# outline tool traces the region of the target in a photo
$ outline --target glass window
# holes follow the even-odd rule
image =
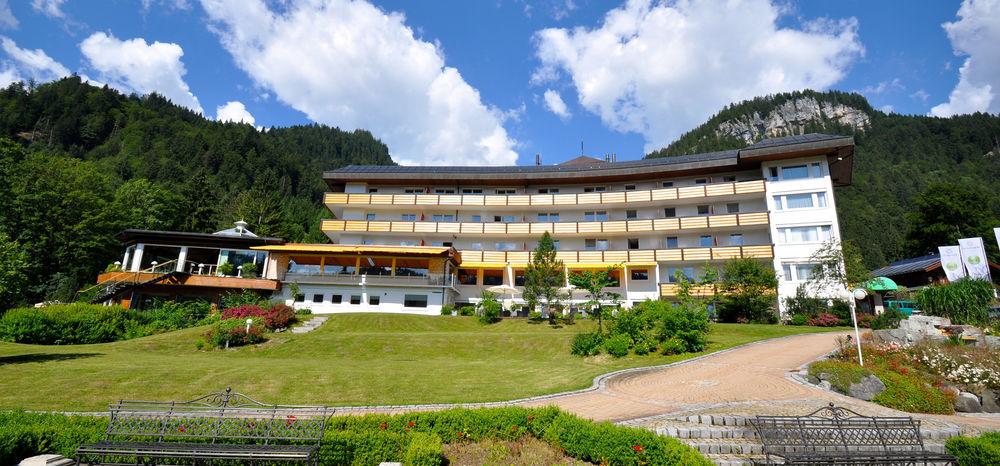
[[[813,197],[811,193],[806,193],[802,194],[793,194],[784,196],[784,203],[787,209],[804,208],[809,208],[813,207]]]
[[[597,239],[596,242],[596,249],[599,250],[608,250],[609,248],[609,240],[605,239]]]
[[[822,173],[822,167],[819,163],[815,163],[811,165],[812,169],[812,177],[815,178],[822,178],[823,174]]]
[[[427,307],[428,295],[418,295],[404,294],[404,307],[423,308]]]
[[[629,238],[628,241],[628,249],[639,249],[639,239],[637,238]]]
[[[416,221],[416,215],[414,214],[402,214],[401,216],[401,220],[404,221]]]
[[[502,218],[502,222],[505,223],[511,223],[515,221],[515,217],[513,216],[503,216]]]
[[[697,208],[697,214],[700,215],[710,215],[710,213],[711,209],[709,205],[698,205]]]
[[[559,222],[559,213],[538,213],[538,222]]]
[[[595,250],[596,248],[596,239],[585,239],[585,250]]]
[[[377,193],[378,191],[378,189],[376,188],[369,188],[368,191],[368,193]]]
[[[361,268],[359,272],[363,275],[391,275],[392,263],[392,258],[368,257],[362,257],[360,261]]]
[[[445,221],[449,222],[454,221],[454,215],[452,214],[437,214],[433,215],[433,221],[438,222],[445,222]]]
[[[471,243],[470,248],[470,249],[475,250],[482,250],[482,244],[477,242],[473,243]]]
[[[459,268],[458,271],[458,280],[460,284],[465,285],[477,285],[477,271],[474,269],[463,269]]]
[[[377,220],[376,219],[376,215],[374,214],[366,214],[366,220],[371,221]]]
[[[818,192],[817,194],[816,192],[817,199],[817,203],[818,207],[827,207],[827,205],[826,196],[824,192]]]
[[[495,242],[495,250],[502,251],[512,251],[517,249],[517,244],[513,242]]]
[[[322,303],[323,301],[324,295],[322,294],[314,294],[313,298],[313,302],[316,303]]]
[[[678,283],[677,272],[678,272],[689,280],[696,280],[695,272],[693,267],[683,267],[679,268],[668,268],[668,283]]]
[[[455,193],[455,189],[435,189],[435,193],[438,194],[453,194]]]
[[[514,286],[524,286],[525,282],[525,272],[522,268],[518,270],[514,270]]]
[[[380,296],[374,295],[370,295],[369,298],[369,305],[374,306],[376,306],[380,304]]]
[[[725,176],[724,178],[724,182],[734,182],[736,181],[736,177],[734,176]]]
[[[559,189],[557,188],[539,188],[538,191],[539,194],[554,194],[559,193]]]
[[[818,227],[813,226],[807,227],[799,227],[783,228],[779,230],[780,234],[780,239],[782,243],[793,243],[814,242],[819,241]]]
[[[770,167],[769,170],[769,181],[777,181],[778,179],[778,171],[777,167]]]
[[[402,246],[415,246],[415,241],[401,241],[400,244]]]
[[[636,185],[625,185],[625,190],[628,191],[636,190]]]
[[[553,240],[554,250],[558,251],[560,249],[559,246],[559,240]]]
[[[334,304],[340,304],[342,301],[342,295],[336,294],[332,295],[331,296],[330,302]]]
[[[803,281],[808,280],[813,278],[814,272],[818,264],[795,264],[795,276],[798,281]]]
[[[395,276],[421,277],[425,277],[429,275],[429,260],[425,259],[403,258],[398,258],[396,262]]]
[[[585,212],[584,215],[584,221],[595,221],[595,213],[593,212]]]
[[[672,207],[670,208],[664,208],[664,217],[667,218],[676,217],[676,209]]]
[[[355,305],[360,305],[361,303],[361,295],[351,295],[350,302],[350,304]]]
[[[700,185],[707,184],[708,181],[707,178],[698,178],[700,179],[696,179],[695,182],[696,185]]]
[[[631,280],[648,280],[648,269],[631,269]]]
[[[713,246],[713,239],[711,235],[700,236],[700,246],[705,247],[709,247]]]
[[[481,215],[472,215],[471,217],[471,221],[477,223],[482,222],[482,218]]]
[[[667,248],[678,248],[678,238],[676,237],[667,237],[666,239],[666,243],[665,243]]]
[[[804,179],[809,178],[809,173],[808,166],[804,165],[799,166],[783,167],[781,169],[781,179],[787,181],[787,180]]]
[[[406,188],[405,190],[404,188],[404,193],[409,194],[422,194],[426,191],[422,188]]]
[[[739,207],[739,203],[727,203],[727,213],[739,213],[740,211]]]
[[[792,273],[792,268],[790,264],[783,264],[783,277],[785,281],[793,281],[794,277]]]
[[[741,234],[731,234],[730,237],[730,245],[735,246],[742,246],[743,244],[743,235]]]
[[[673,182],[662,182],[662,185],[660,185],[664,188],[668,188],[673,187]]]
[[[464,194],[483,194],[483,190],[480,188],[466,188],[462,190],[463,195]]]
[[[503,269],[488,269],[483,271],[483,286],[492,286],[501,285],[503,282]]]
[[[298,302],[304,302],[305,300],[305,295],[304,293],[300,293],[295,296],[295,301]]]
[[[638,218],[637,215],[637,210],[627,210],[626,213],[626,219],[629,220],[633,220]]]

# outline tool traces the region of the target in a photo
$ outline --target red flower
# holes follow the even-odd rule
[[[286,425],[290,425],[291,423],[296,422],[296,417],[292,415],[291,415],[289,416],[288,416],[286,421]]]
[[[516,431],[517,429],[517,428],[515,425],[513,428],[512,426],[512,431]]]
[[[186,430],[186,426],[183,426],[179,428],[179,432],[184,432]]]
[[[408,425],[408,427],[412,428],[413,426],[414,428],[414,424],[413,422],[409,422]]]
[[[533,417],[528,417],[527,419],[528,421],[532,421],[533,419]]]
[[[381,424],[381,429],[386,429],[387,425],[388,424],[385,423]]]
[[[456,435],[461,436],[463,436],[463,434],[464,433],[460,432]]]
[[[642,451],[643,449],[643,447],[638,445],[631,447],[636,451]]]

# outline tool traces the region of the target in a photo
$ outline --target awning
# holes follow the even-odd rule
[[[448,247],[408,246],[349,245],[333,244],[301,244],[292,243],[280,245],[258,246],[250,249],[276,252],[330,254],[381,254],[412,255],[416,254],[423,255],[447,255],[452,248]]]
[[[461,268],[480,268],[499,269],[506,268],[507,263],[491,262],[463,262],[458,266]]]
[[[897,291],[899,287],[893,280],[887,277],[876,277],[859,285],[859,287],[874,291]]]
[[[614,268],[622,268],[622,266],[628,264],[618,263],[565,263],[566,267],[572,269],[605,269],[613,267]]]

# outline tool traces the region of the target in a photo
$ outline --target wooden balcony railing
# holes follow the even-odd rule
[[[698,229],[769,225],[769,212],[753,212],[748,213],[687,217],[681,217],[619,221],[573,222],[534,222],[492,223],[470,222],[419,222],[407,221],[325,220],[321,221],[321,230],[325,232],[371,232],[394,233],[436,233],[490,235],[540,235],[546,231],[554,235],[577,234],[649,232],[659,232]]]
[[[324,203],[329,206],[454,206],[513,207],[555,206],[599,205],[641,203],[748,194],[763,194],[765,190],[765,182],[761,180],[710,184],[674,188],[634,191],[593,193],[547,194],[501,195],[421,194],[367,194],[325,193]]]
[[[718,260],[738,258],[773,258],[773,245],[753,245],[751,246],[729,246],[690,248],[635,250],[577,251],[557,251],[556,258],[568,264],[575,263],[606,263],[610,265],[620,263],[647,263],[671,261],[695,261]],[[527,264],[530,260],[532,251],[494,251],[460,250],[462,263]]]
[[[704,285],[702,286],[694,286],[689,289],[690,296],[701,297],[709,297],[715,295],[716,289],[711,285]],[[665,297],[672,297],[677,296],[680,289],[679,284],[669,283],[661,283],[659,286],[659,295]]]

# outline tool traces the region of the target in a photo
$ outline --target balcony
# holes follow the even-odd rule
[[[455,283],[454,275],[438,274],[432,274],[424,276],[363,275],[344,274],[301,273],[286,273],[281,281],[309,284],[340,285],[358,286],[363,285],[415,286],[444,286],[453,287]]]
[[[704,285],[702,286],[692,286],[689,290],[690,295],[696,297],[710,297],[716,295],[716,289],[711,285]],[[678,284],[670,283],[661,283],[659,286],[659,293],[661,297],[677,297],[681,287]]]
[[[464,222],[430,222],[362,220],[322,220],[321,225],[322,232],[393,233],[413,233],[430,234],[437,233],[509,236],[514,235],[540,235],[546,231],[554,235],[607,233],[662,232],[716,228],[728,228],[752,226],[767,226],[769,222],[769,212],[753,212],[747,213],[631,220],[583,222],[522,222],[500,223]]]
[[[548,194],[499,195],[423,194],[367,194],[325,193],[324,204],[328,206],[351,206],[355,207],[382,206],[509,207],[589,206],[623,204],[632,204],[752,194],[763,194],[765,190],[765,183],[762,179],[753,181],[719,183],[673,188],[635,191],[592,193]]]
[[[620,263],[641,263],[722,260],[738,258],[755,258],[768,259],[773,258],[773,245],[753,245],[749,246],[731,246],[641,250],[572,251],[557,251],[556,258],[567,264],[582,263],[605,263],[609,265]],[[527,264],[531,257],[532,251],[489,251],[461,250],[462,264],[488,263],[493,264]]]

